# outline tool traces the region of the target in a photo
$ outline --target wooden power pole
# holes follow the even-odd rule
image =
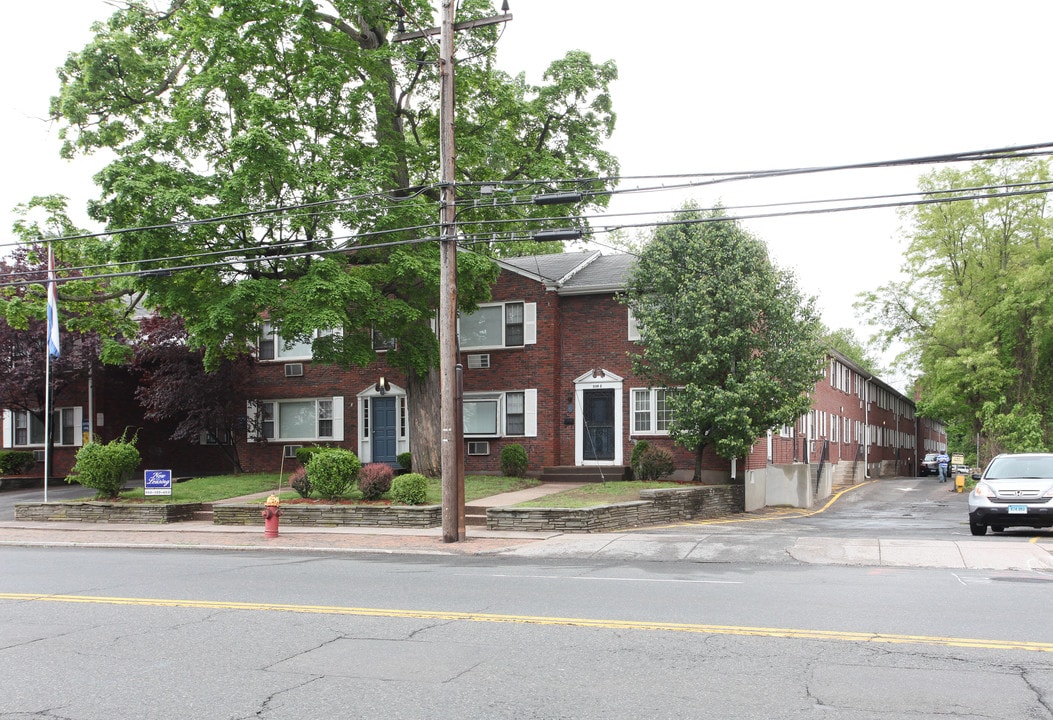
[[[440,451],[442,498],[442,530],[444,543],[462,541],[466,538],[465,526],[462,410],[457,335],[457,263],[455,189],[455,56],[454,37],[456,31],[509,21],[512,16],[507,14],[456,24],[456,0],[441,0],[441,26],[397,35],[393,41],[403,41],[438,34],[440,38],[440,55],[438,63],[440,78],[440,105],[439,120],[441,207],[440,230],[440,291],[438,325],[440,376]]]

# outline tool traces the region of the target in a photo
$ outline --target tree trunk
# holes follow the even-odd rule
[[[411,437],[412,471],[429,477],[440,477],[440,444],[441,440],[440,421],[440,378],[438,370],[433,368],[424,377],[411,372],[407,379],[407,399],[410,410],[411,422]]]
[[[692,482],[701,482],[702,457],[705,445],[704,443],[699,443],[696,448],[695,459],[694,473],[692,478]]]

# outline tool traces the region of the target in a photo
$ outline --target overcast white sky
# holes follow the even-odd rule
[[[1053,140],[1053,98],[1049,91],[1049,34],[1053,24],[1053,4],[1047,0],[886,0],[881,3],[808,0],[737,0],[730,2],[595,0],[510,0],[512,16],[499,45],[499,65],[537,82],[548,63],[573,48],[588,51],[596,61],[615,59],[621,76],[613,88],[618,125],[610,144],[626,176],[749,170],[844,164],[984,149]],[[103,0],[38,0],[5,6],[0,55],[4,69],[0,105],[5,171],[0,179],[0,237],[7,238],[12,206],[36,194],[59,192],[71,197],[76,212],[92,194],[91,175],[101,164],[93,159],[68,163],[59,159],[56,129],[45,122],[48,99],[57,89],[55,70],[69,50],[81,47],[91,37],[90,22],[108,17],[112,8]],[[746,226],[767,242],[778,263],[795,271],[805,291],[818,297],[825,324],[833,328],[850,327],[867,336],[851,307],[858,293],[894,279],[901,264],[902,243],[894,210],[871,210],[832,215],[747,221]],[[611,212],[647,212],[674,209],[690,196],[705,206],[721,200],[727,206],[913,191],[922,168],[866,171],[731,184],[687,193],[670,191],[615,199]]]

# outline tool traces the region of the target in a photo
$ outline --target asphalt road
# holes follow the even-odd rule
[[[117,718],[583,718],[721,718],[888,720],[894,718],[1053,718],[1053,626],[1047,621],[1053,574],[1039,572],[805,565],[789,562],[706,562],[310,553],[284,552],[0,547],[0,716],[6,720],[89,720]],[[889,480],[853,489],[826,511],[807,517],[764,521],[766,532],[843,533],[845,538],[915,532],[936,538],[969,532],[963,521],[964,498],[926,480]],[[730,531],[746,542],[753,522],[700,528],[706,535]]]

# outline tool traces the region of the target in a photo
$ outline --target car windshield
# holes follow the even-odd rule
[[[995,458],[988,469],[985,478],[990,479],[1023,478],[1053,478],[1053,456],[1048,457],[1015,457]]]

